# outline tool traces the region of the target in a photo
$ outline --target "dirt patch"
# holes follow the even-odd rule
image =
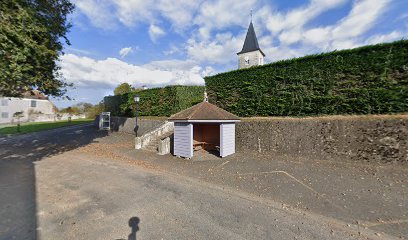
[[[101,157],[108,158],[112,160],[121,161],[147,169],[154,170],[160,170],[159,166],[153,164],[148,162],[132,158],[129,157],[124,155],[118,154],[113,151],[116,148],[123,147],[128,148],[128,144],[126,143],[111,144],[103,143],[94,143],[78,148],[77,151],[83,153],[85,153],[95,155]]]

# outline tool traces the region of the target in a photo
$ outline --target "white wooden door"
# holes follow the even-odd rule
[[[175,122],[174,125],[174,155],[182,157],[191,158],[193,155],[193,124],[189,123],[183,123]]]
[[[223,157],[230,155],[234,153],[235,153],[235,123],[222,123],[220,126],[220,156]]]

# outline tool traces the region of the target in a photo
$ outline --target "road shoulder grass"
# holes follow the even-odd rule
[[[20,132],[17,131],[17,127],[16,125],[10,126],[0,127],[0,136],[8,135],[12,135],[29,133],[58,128],[68,126],[76,125],[80,124],[89,123],[93,121],[93,119],[76,119],[69,122],[67,120],[63,121],[47,122],[38,122],[22,123],[20,128]]]

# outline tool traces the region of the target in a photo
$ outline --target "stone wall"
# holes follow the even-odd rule
[[[296,156],[323,160],[328,159],[362,161],[386,163],[397,162],[401,162],[408,163],[408,115],[393,115],[385,116],[339,116],[304,118],[255,118],[243,119],[243,121],[237,124],[236,135],[237,152],[247,152],[249,151],[258,152],[272,156]]]
[[[238,56],[238,67],[239,69],[252,67],[253,66],[263,65],[263,56],[259,50],[255,51],[246,53],[243,53]],[[250,61],[249,65],[246,65],[245,61],[245,57],[249,56],[249,61]],[[262,62],[261,64],[259,63],[260,59],[261,58],[262,58]]]
[[[131,134],[135,134],[135,129],[136,123],[135,118],[117,117],[111,117],[111,131],[119,132],[123,132]],[[157,128],[165,123],[165,118],[149,119],[143,118],[138,120],[139,129],[138,130],[138,136],[140,136]]]

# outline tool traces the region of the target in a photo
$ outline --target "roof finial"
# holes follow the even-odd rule
[[[253,12],[252,8],[250,12],[251,21],[252,23],[252,19],[253,13],[251,12]]]

